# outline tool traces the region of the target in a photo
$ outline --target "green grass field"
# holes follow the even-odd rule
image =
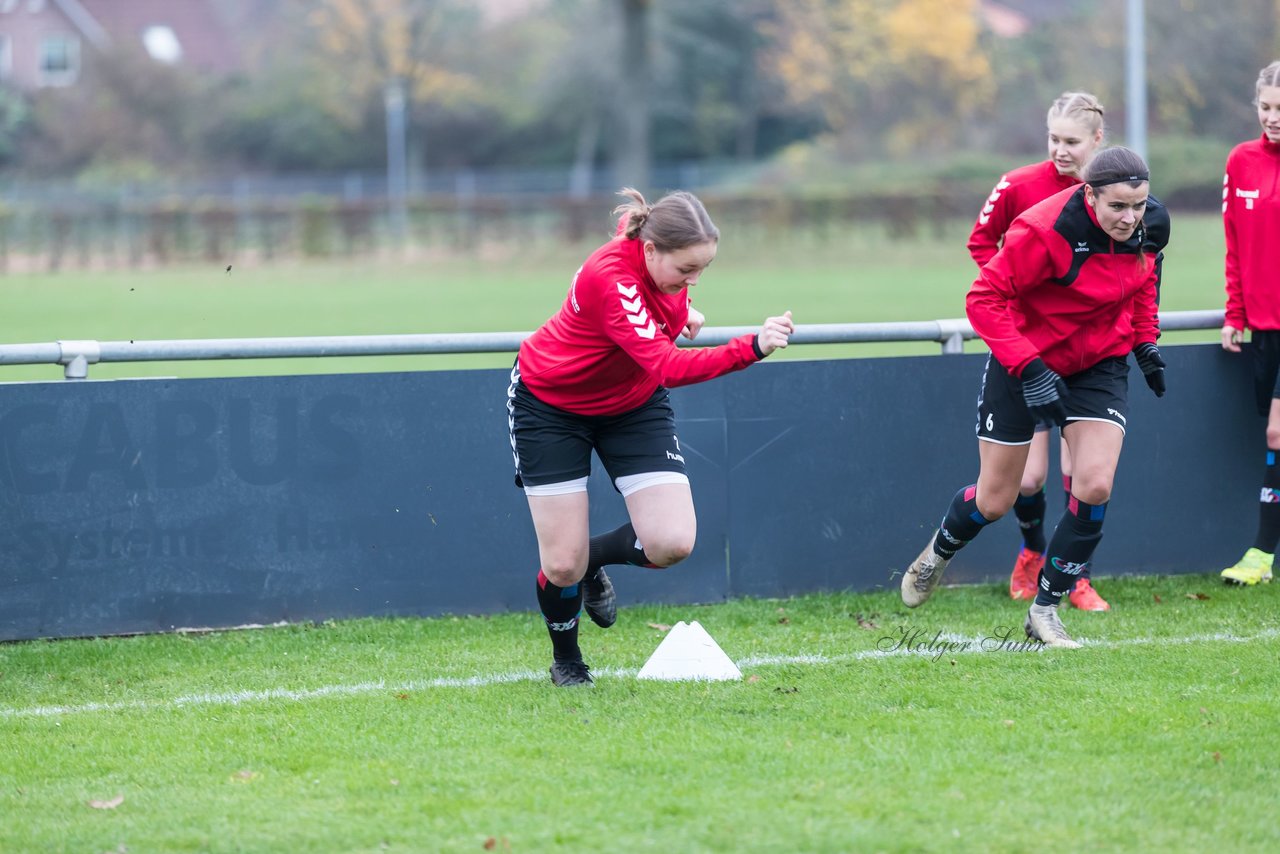
[[[67,339],[126,340],[533,330],[560,306],[572,274],[593,246],[546,247],[519,252],[491,248],[473,258],[446,257],[411,261],[376,260],[284,263],[226,269],[224,264],[181,269],[12,275],[5,278],[4,343],[33,343]],[[964,316],[964,295],[976,272],[964,246],[970,223],[955,222],[943,237],[891,242],[873,227],[854,231],[838,240],[770,233],[724,234],[718,259],[694,291],[695,301],[713,326],[757,324],[766,316],[791,309],[799,324],[934,319]],[[349,372],[509,366],[512,356],[505,354],[155,363],[91,366],[91,378],[134,376],[219,376]],[[1217,216],[1178,216],[1165,267],[1163,307],[1170,310],[1214,309],[1223,307],[1221,223]],[[937,353],[937,344],[804,345],[782,355],[785,359]],[[0,381],[61,378],[59,366],[11,366],[0,369]],[[1169,342],[1217,340],[1215,332],[1170,334]]]
[[[1280,587],[1226,588],[1206,575],[1100,580],[1113,612],[1063,614],[1067,626],[1088,645],[1079,651],[993,649],[1004,626],[1018,627],[1026,610],[997,586],[949,588],[920,610],[909,613],[890,592],[625,609],[613,630],[583,629],[583,648],[600,676],[593,689],[557,690],[546,679],[548,644],[540,617],[529,613],[489,617],[377,620],[210,634],[8,644],[0,647],[0,845],[3,852],[512,851],[1275,851],[1280,845],[1273,807],[1280,776],[1273,749]],[[698,619],[745,672],[742,682],[650,683],[633,677],[663,635],[657,625]],[[901,649],[904,628],[921,644],[941,636],[971,647]]]
[[[586,625],[582,644],[599,680],[592,690],[556,691],[545,677],[549,646],[540,615],[354,621],[208,634],[0,644],[0,852],[775,851],[1278,850],[1272,804],[1280,774],[1267,738],[1274,727],[1280,586],[1234,590],[1207,575],[1099,580],[1113,612],[1063,615],[1085,650],[989,649],[1006,626],[1017,641],[1024,610],[996,586],[953,587],[912,613],[890,592],[627,609],[608,633]],[[205,269],[9,276],[5,280],[5,342],[527,330],[554,311],[587,247],[404,262],[341,262]],[[960,317],[973,269],[962,246],[968,225],[957,223],[946,239],[891,243],[868,231],[838,242],[791,236],[727,237],[694,298],[713,325],[741,325],[789,308],[801,323]],[[93,366],[89,376],[197,376],[504,366],[511,354],[489,356],[290,360]],[[1216,217],[1181,217],[1166,264],[1164,307],[1175,310],[1221,307],[1221,238]],[[669,624],[697,618],[744,669],[742,682],[658,683],[633,678]],[[793,348],[786,358],[938,352],[935,344]],[[0,369],[0,380],[59,379],[60,367]],[[904,634],[958,645],[909,652],[897,647]],[[1170,337],[1176,341],[1217,339],[1211,331]]]

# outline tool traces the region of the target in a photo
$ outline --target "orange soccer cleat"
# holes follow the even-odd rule
[[[1079,610],[1096,611],[1105,611],[1110,610],[1110,605],[1097,592],[1092,586],[1089,578],[1080,578],[1074,588],[1069,595],[1070,604]]]
[[[1010,580],[1010,597],[1015,600],[1030,600],[1035,598],[1040,572],[1045,562],[1044,554],[1024,548],[1019,552]]]

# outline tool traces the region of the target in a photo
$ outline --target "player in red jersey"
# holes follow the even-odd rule
[[[967,245],[971,255],[980,268],[995,256],[1008,228],[1019,214],[1046,198],[1080,183],[1080,172],[1102,143],[1105,135],[1103,107],[1091,93],[1066,91],[1054,101],[1047,113],[1048,160],[1015,169],[1000,178],[976,220]],[[1010,579],[1009,591],[1013,599],[1034,599],[1047,543],[1044,522],[1047,510],[1044,488],[1048,472],[1050,427],[1040,424],[1031,443],[1019,492],[1013,510],[1024,537]],[[1110,606],[1093,588],[1086,569],[1071,592],[1068,600],[1077,607],[1087,610],[1108,610]],[[1070,500],[1070,457],[1067,443],[1062,441],[1060,458],[1066,497]]]
[[[562,308],[521,345],[508,392],[509,429],[518,485],[526,493],[537,537],[541,563],[536,593],[554,647],[550,677],[557,686],[589,685],[593,682],[578,645],[578,616],[584,607],[595,623],[606,628],[616,620],[616,597],[603,565],[623,563],[664,569],[688,557],[695,543],[696,515],[667,388],[705,381],[746,367],[787,345],[794,326],[789,312],[766,319],[758,333],[744,335],[716,348],[681,349],[674,343],[679,334],[695,338],[705,318],[690,306],[689,291],[716,256],[719,234],[701,202],[689,192],[673,192],[650,206],[638,192],[627,187],[616,236],[593,253],[575,275]],[[587,483],[593,449],[626,503],[630,522],[607,534],[589,538]]]
[[[1159,334],[1157,310],[1160,254],[1170,234],[1167,213],[1149,194],[1149,171],[1144,159],[1129,149],[1117,147],[1098,151],[1083,171],[1083,186],[1066,189],[1031,207],[1014,221],[999,252],[982,268],[967,297],[967,316],[991,350],[978,403],[979,480],[957,491],[935,535],[904,574],[900,592],[907,607],[920,606],[932,595],[951,557],[1015,504],[1037,422],[1061,426],[1075,465],[1071,499],[1048,544],[1036,596],[1023,626],[1028,636],[1053,647],[1078,647],[1059,619],[1057,605],[1086,568],[1099,541],[1127,424],[1128,354],[1132,352],[1149,388],[1158,396],[1165,394],[1164,362],[1155,344]]]
[[[1227,298],[1224,325],[1220,333],[1224,350],[1240,353],[1244,329],[1250,329],[1258,411],[1267,418],[1265,465],[1260,496],[1259,524],[1254,542],[1237,564],[1222,571],[1221,576],[1227,582],[1251,585],[1269,582],[1273,575],[1273,559],[1280,536],[1280,419],[1280,309],[1280,271],[1272,254],[1280,227],[1280,60],[1262,69],[1256,82],[1254,101],[1262,132],[1260,138],[1236,146],[1227,158],[1222,211],[1226,242],[1225,273]]]

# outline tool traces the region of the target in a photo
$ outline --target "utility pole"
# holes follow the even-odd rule
[[[403,247],[407,236],[407,147],[406,98],[404,80],[393,76],[387,83],[384,92],[386,116],[387,151],[387,191],[389,222],[392,236],[396,246]]]
[[[623,20],[622,35],[621,90],[615,100],[622,110],[621,119],[624,131],[623,150],[617,162],[618,178],[623,184],[634,187],[644,193],[648,192],[651,152],[650,143],[651,125],[652,69],[650,39],[651,0],[621,0]]]
[[[1126,79],[1127,100],[1126,119],[1126,138],[1128,146],[1147,160],[1147,91],[1145,67],[1145,37],[1144,0],[1127,0]]]

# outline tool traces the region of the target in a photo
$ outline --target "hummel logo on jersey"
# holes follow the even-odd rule
[[[986,225],[995,209],[995,203],[998,201],[1003,190],[1007,189],[1011,184],[1006,180],[1006,176],[1002,176],[990,195],[979,216],[979,224]]]
[[[620,301],[629,321],[635,326],[636,334],[643,338],[651,339],[655,336],[656,328],[643,306],[642,298],[637,295],[638,285],[627,288],[619,281],[616,286],[622,297]]]
[[[1078,575],[1088,567],[1088,561],[1076,563],[1078,562],[1065,561],[1057,557],[1052,557],[1051,562],[1054,568],[1066,574],[1073,575]]]
[[[1260,190],[1244,190],[1237,188],[1235,192],[1237,197],[1245,199],[1245,207],[1249,210],[1253,210],[1255,200],[1260,198]]]

